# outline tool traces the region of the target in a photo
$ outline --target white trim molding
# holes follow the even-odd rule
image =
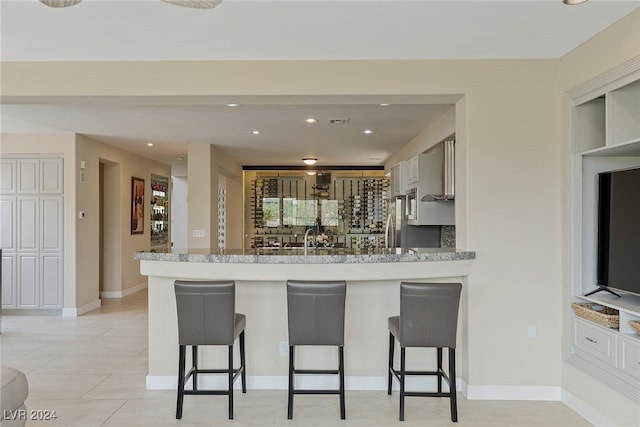
[[[62,312],[63,317],[76,317],[101,307],[101,300],[99,299],[84,305],[78,308],[64,308]]]
[[[616,425],[616,423],[606,417],[592,407],[581,400],[571,393],[563,389],[562,388],[561,399],[562,402],[596,427],[607,427]]]
[[[560,387],[550,386],[504,386],[495,385],[485,386],[469,385],[459,377],[456,382],[458,391],[462,393],[470,400],[514,400],[537,401],[559,401],[563,403],[596,427],[607,427],[616,424],[569,392]],[[387,392],[387,376],[346,376],[345,381],[346,390],[375,391]],[[247,376],[247,388],[255,390],[286,390],[288,386],[288,376]],[[332,376],[314,376],[296,375],[296,387],[317,389],[322,388],[337,388],[337,378]],[[177,390],[177,376],[157,376],[147,375],[146,380],[146,389],[151,390]],[[407,388],[417,390],[431,390],[436,386],[436,379],[432,378],[407,378]],[[226,388],[227,378],[222,376],[212,377],[200,377],[201,388],[222,389]],[[237,380],[233,388],[240,389],[242,384]],[[394,391],[398,391],[398,382],[394,380]],[[189,381],[186,386],[191,386]]]
[[[549,386],[521,386],[499,385],[467,385],[467,399],[472,400],[530,400],[553,401],[561,401],[561,387]]]
[[[122,298],[140,291],[148,287],[147,281],[144,282],[129,288],[119,291],[104,291],[100,293],[101,298],[106,299],[117,299]]]

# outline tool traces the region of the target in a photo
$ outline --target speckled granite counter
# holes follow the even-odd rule
[[[259,249],[237,250],[227,250],[223,253],[212,253],[208,250],[196,249],[175,249],[165,252],[138,252],[134,254],[135,259],[149,261],[196,262],[221,263],[285,264],[307,264],[370,263],[412,262],[420,262],[470,260],[475,258],[475,252],[458,250],[451,248],[430,248],[408,249],[402,248],[386,249],[382,248],[370,250],[333,248],[308,249],[307,256],[302,248],[261,248]]]

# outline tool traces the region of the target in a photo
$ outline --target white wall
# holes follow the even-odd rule
[[[63,299],[65,308],[76,307],[75,297],[77,284],[76,277],[76,246],[75,242],[76,236],[76,207],[75,198],[67,196],[75,193],[77,184],[76,173],[79,167],[75,154],[75,134],[61,134],[53,135],[49,134],[27,135],[0,134],[0,155],[9,154],[15,155],[24,154],[58,154],[64,158],[64,192],[65,196],[64,205],[64,292]]]
[[[468,284],[468,341],[458,352],[468,354],[468,383],[475,385],[519,385],[559,387],[561,382],[561,351],[559,326],[561,322],[561,277],[560,262],[562,154],[557,83],[557,62],[550,60],[486,61],[377,61],[241,62],[231,61],[169,64],[161,63],[102,63],[99,78],[81,65],[85,82],[68,82],[69,95],[85,93],[87,84],[93,95],[108,94],[116,76],[126,69],[127,79],[119,79],[119,93],[142,94],[256,95],[265,94],[297,95],[346,93],[355,95],[396,94],[464,94],[463,129],[456,129],[458,143],[465,144],[467,177],[459,182],[458,198],[467,205],[461,229],[466,229],[467,248],[478,252]],[[11,92],[19,89],[12,85],[20,69],[34,64],[12,64],[2,72]],[[39,63],[37,75],[62,77],[58,70],[71,64]],[[26,84],[20,79],[24,92],[48,92],[48,85],[41,81]],[[528,324],[537,324],[538,339],[527,339]],[[188,81],[177,81],[173,77],[182,70],[191,76]],[[191,210],[194,193],[189,188]],[[34,75],[23,69],[20,75]]]
[[[172,182],[171,205],[171,239],[174,248],[188,248],[187,230],[188,208],[187,200],[188,192],[188,181],[186,177],[178,176],[172,176]]]
[[[100,298],[98,285],[99,271],[98,265],[99,245],[99,170],[98,165],[101,160],[119,165],[120,178],[119,199],[119,221],[114,225],[120,237],[120,246],[112,249],[118,252],[119,256],[112,264],[105,263],[104,268],[119,271],[120,289],[109,289],[117,295],[124,295],[143,286],[147,279],[139,273],[139,262],[133,259],[133,251],[148,251],[150,246],[150,237],[149,214],[151,210],[149,189],[151,174],[170,177],[170,167],[124,151],[79,134],[76,144],[76,157],[87,162],[85,184],[78,184],[75,196],[77,209],[86,212],[86,218],[79,222],[76,243],[78,250],[76,268],[79,285],[77,289],[76,300],[77,308],[95,303]],[[133,176],[145,179],[146,188],[145,201],[145,226],[143,234],[134,235],[130,234],[131,181]]]
[[[623,19],[559,60],[558,70],[559,78],[559,90],[562,95],[570,89],[601,74],[614,67],[640,54],[640,10]],[[615,391],[566,362],[563,356],[562,383],[564,389],[583,402],[586,406],[595,409],[604,419],[603,424],[611,423],[620,426],[640,426],[640,411],[638,403]],[[566,311],[570,308],[571,283],[570,272],[566,271],[563,284],[567,290],[563,296],[563,306]],[[571,268],[571,261],[568,254],[564,261],[566,268]],[[567,212],[567,228],[572,220],[570,212]],[[567,332],[562,338],[566,342],[572,338]],[[559,102],[565,102],[563,97]]]
[[[85,310],[99,306],[99,163],[101,159],[120,165],[120,185],[118,189],[120,209],[117,219],[119,238],[113,240],[118,247],[108,249],[119,257],[110,264],[105,264],[104,268],[118,271],[117,281],[120,287],[116,291],[124,293],[146,282],[146,277],[140,275],[138,262],[133,259],[133,251],[148,250],[150,239],[148,226],[143,235],[130,236],[129,221],[131,176],[144,177],[148,186],[151,173],[169,176],[170,167],[126,152],[83,136],[70,134],[56,135],[43,134],[29,135],[2,134],[1,154],[61,154],[64,158],[65,211],[64,215],[65,245],[64,258],[64,309],[79,315]],[[85,175],[85,183],[79,183],[79,160],[84,160],[88,166],[83,171]],[[85,212],[85,219],[77,220],[77,211]],[[146,213],[150,211],[149,198],[147,197]]]
[[[575,391],[584,383],[607,390],[604,386],[563,376],[562,329],[562,314],[564,310],[562,265],[564,141],[563,134],[563,94],[566,89],[638,53],[638,11],[563,60],[291,61],[149,62],[77,63],[3,63],[3,91],[8,95],[51,95],[60,87],[66,87],[66,95],[113,95],[115,87],[118,94],[137,96],[146,95],[322,95],[345,94],[361,95],[394,94],[401,95],[462,94],[463,98],[456,105],[456,140],[464,146],[462,164],[466,166],[466,175],[457,181],[457,209],[462,208],[457,229],[466,248],[478,252],[466,288],[466,341],[459,350],[467,361],[466,380],[476,394],[491,397],[492,386],[525,388],[525,394],[550,397],[563,385]],[[603,399],[598,402],[582,394],[596,410],[607,412],[619,402],[617,395],[603,390]],[[638,408],[623,401],[621,413],[628,414]],[[536,325],[538,338],[528,339],[528,325]],[[175,79],[175,75],[190,75],[189,79]]]

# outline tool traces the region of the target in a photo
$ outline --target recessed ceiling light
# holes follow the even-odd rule
[[[152,143],[147,143],[147,146],[151,147],[155,144]]]
[[[586,2],[588,0],[563,0],[563,3],[569,5],[574,5]]]
[[[307,165],[312,165],[316,163],[318,159],[316,158],[309,157],[307,158],[303,158],[302,161]]]
[[[373,130],[369,129],[365,129],[363,132],[363,133],[368,134],[372,134],[374,133]]]
[[[226,106],[231,107],[236,107],[240,105],[236,103],[229,103],[227,104],[226,105]]]
[[[262,133],[261,131],[257,130],[253,130],[251,133],[251,134],[256,135],[258,135]]]
[[[308,123],[317,123],[318,121],[317,119],[313,118],[307,118],[305,121]]]
[[[390,106],[392,104],[386,103],[380,103],[379,106],[386,107],[386,106]]]

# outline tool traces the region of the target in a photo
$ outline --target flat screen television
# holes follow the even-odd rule
[[[640,168],[629,169],[600,173],[598,177],[598,225],[597,252],[597,279],[598,289],[588,295],[602,290],[606,290],[617,295],[612,289],[624,291],[640,295]]]

